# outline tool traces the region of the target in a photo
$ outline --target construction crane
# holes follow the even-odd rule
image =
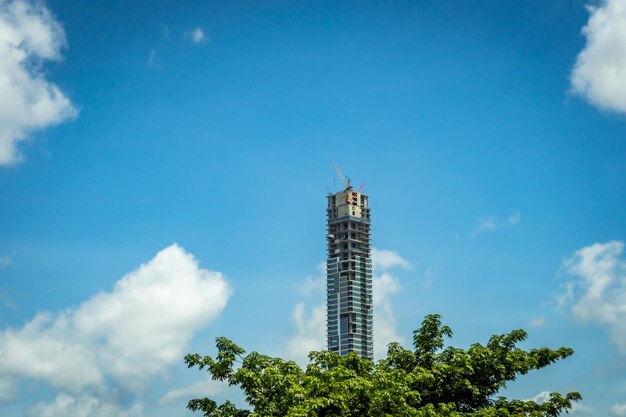
[[[361,184],[357,190],[356,193],[359,193],[361,191],[365,184],[365,182]]]
[[[347,182],[346,179],[344,177],[337,164],[334,164],[334,167],[340,178],[345,187],[346,191],[347,190],[353,189],[352,188],[350,184],[350,179],[351,178],[347,177]]]

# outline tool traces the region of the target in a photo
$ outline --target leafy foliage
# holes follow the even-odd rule
[[[572,349],[563,347],[556,350],[546,348],[523,350],[516,346],[528,336],[524,330],[515,330],[507,334],[492,336],[486,345],[474,344],[466,350],[445,346],[443,337],[452,337],[452,329],[442,325],[440,315],[428,315],[413,336],[413,350],[405,349],[397,343],[390,343],[387,357],[375,364],[352,353],[346,358],[325,351],[309,353],[310,363],[304,371],[295,362],[267,356],[254,352],[244,356],[245,351],[226,338],[217,338],[218,353],[215,358],[194,354],[186,355],[185,361],[189,367],[206,368],[213,378],[241,388],[252,411],[239,409],[228,401],[221,405],[207,398],[190,400],[188,409],[203,412],[206,417],[282,416],[295,417],[409,416],[422,417],[448,416],[505,417],[511,416],[538,417],[554,417],[571,408],[572,402],[582,397],[576,392],[563,396],[552,392],[548,401],[540,404],[533,401],[511,400],[495,396],[507,383],[532,370],[541,368],[573,354]]]

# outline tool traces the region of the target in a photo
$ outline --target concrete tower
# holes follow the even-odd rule
[[[328,194],[327,219],[327,240],[328,246],[327,269],[327,341],[328,351],[340,354],[345,357],[351,351],[365,359],[373,359],[373,315],[372,270],[370,238],[370,210],[368,206],[368,196],[352,189],[348,181],[346,182],[337,167],[337,169],[346,188],[342,191],[334,194]]]

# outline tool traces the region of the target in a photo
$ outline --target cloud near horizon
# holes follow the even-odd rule
[[[42,3],[23,0],[0,0],[0,166],[14,164],[22,159],[17,143],[26,140],[31,132],[51,126],[76,117],[78,112],[72,103],[55,84],[48,81],[41,70],[42,64],[46,61],[61,61],[61,51],[66,45],[65,33],[61,25]]]
[[[128,408],[124,408],[119,402],[113,399],[105,400],[89,395],[74,396],[62,393],[49,403],[44,402],[40,402],[26,409],[26,417],[141,417],[144,415],[142,403],[136,402]]]
[[[412,265],[395,251],[372,248],[374,315],[374,358],[380,358],[386,356],[388,343],[395,341],[403,343],[406,339],[398,335],[391,300],[393,296],[402,288],[399,278],[390,271],[399,268],[406,270],[412,269]],[[326,349],[326,312],[325,299],[311,307],[305,302],[299,302],[294,308],[292,315],[292,321],[296,328],[296,334],[286,342],[286,356],[291,359],[301,364],[307,363],[308,352]],[[323,264],[320,275],[317,279],[306,278],[304,286],[307,290],[307,296],[312,295],[312,289],[317,291],[318,298],[322,297],[325,286],[325,268]]]
[[[47,405],[42,403],[33,408],[32,415],[43,416],[65,415],[48,410],[109,409],[104,397],[95,397],[96,402],[83,395],[95,392],[101,393],[113,390],[138,395],[157,377],[164,376],[172,365],[179,364],[194,333],[216,319],[225,307],[233,291],[220,273],[200,268],[193,256],[178,245],[174,244],[157,253],[155,257],[115,283],[111,291],[98,293],[76,307],[54,313],[42,311],[20,328],[8,328],[0,333],[0,399],[7,400],[15,398],[16,385],[23,380],[40,381],[67,393]],[[101,415],[110,415],[102,410]]]
[[[610,408],[609,410],[612,416],[617,417],[626,417],[626,403],[614,403]]]
[[[212,396],[225,393],[229,388],[228,382],[213,380],[211,374],[205,376],[205,378],[197,381],[189,385],[173,389],[165,393],[158,402],[159,405],[168,404],[172,403],[182,398],[184,399],[195,398],[202,398],[208,396]]]
[[[626,0],[602,0],[599,6],[587,6],[590,16],[586,25],[582,28],[582,32],[586,38],[586,45],[578,55],[570,76],[571,88],[574,93],[582,96],[593,105],[603,110],[626,114]]]
[[[588,406],[584,404],[579,401],[572,402],[572,407],[567,414],[568,416],[573,417],[593,417],[593,410]],[[542,391],[533,397],[529,399],[525,399],[524,401],[533,401],[538,404],[542,404],[546,402],[550,399],[551,391]]]
[[[574,279],[564,283],[565,291],[556,298],[559,306],[568,308],[574,318],[581,323],[594,323],[606,328],[621,354],[626,354],[626,260],[623,254],[624,250],[624,241],[612,241],[605,243],[596,243],[578,250],[563,263],[564,270]]]

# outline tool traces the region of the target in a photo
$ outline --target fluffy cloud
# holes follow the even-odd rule
[[[616,403],[611,406],[609,410],[611,414],[612,415],[616,417],[626,417],[626,403],[621,404],[617,403]]]
[[[398,266],[404,269],[408,270],[412,268],[411,264],[400,256],[397,252],[388,250],[373,248],[372,251],[372,259],[373,267],[374,271],[385,271],[391,268]]]
[[[543,404],[544,403],[550,399],[550,392],[548,391],[542,391],[533,397],[529,399],[524,399],[524,401],[533,401],[539,404]]]
[[[567,414],[568,416],[575,417],[591,417],[593,414],[591,408],[579,402],[573,402],[572,407]],[[550,399],[550,391],[542,391],[533,397],[524,401],[533,401],[539,404],[542,404]]]
[[[118,281],[112,291],[99,293],[75,308],[55,313],[41,312],[21,328],[6,330],[0,333],[0,394],[5,398],[11,396],[15,381],[21,378],[32,378],[77,394],[86,388],[103,389],[111,383],[136,393],[144,388],[149,379],[165,373],[170,365],[180,362],[188,342],[196,331],[215,319],[224,308],[231,293],[229,286],[221,274],[200,268],[194,257],[175,244],[158,253],[154,258]]]
[[[49,403],[41,402],[36,404],[28,409],[26,413],[27,417],[140,417],[144,414],[140,403],[136,403],[128,409],[124,409],[115,401],[108,401],[88,395],[83,395],[76,397],[62,393],[57,396],[54,401]]]
[[[326,331],[326,308],[324,303],[314,306],[311,310],[310,314],[307,314],[305,303],[301,302],[295,306],[292,315],[292,319],[296,327],[297,334],[287,342],[287,351],[288,356],[302,364],[306,363],[307,357],[309,352],[323,350],[326,348],[326,341],[325,337]]]
[[[487,216],[482,218],[472,232],[471,236],[476,236],[485,232],[493,232],[500,229],[513,226],[521,222],[522,218],[519,212],[515,212],[505,218],[499,218],[492,216]]]
[[[323,291],[325,287],[325,276],[326,266],[325,262],[321,262],[318,266],[318,277],[307,277],[304,282],[300,282],[295,285],[296,290],[308,297],[319,291]]]
[[[396,325],[391,302],[392,298],[401,288],[399,278],[390,272],[397,267],[407,270],[411,269],[412,265],[395,251],[377,249],[373,248],[372,253],[373,275],[374,317],[374,354],[376,359],[386,356],[387,345],[393,341],[403,342],[404,338],[397,334]],[[292,320],[295,324],[297,333],[286,344],[286,356],[302,364],[306,363],[307,354],[313,350],[322,350],[326,348],[326,308],[323,301],[311,308],[307,309],[307,303],[301,302],[296,305],[292,313]],[[325,276],[322,275],[315,279],[308,278],[303,287],[307,289],[306,294],[312,296],[312,290],[317,289],[318,298],[322,297],[324,288]],[[322,269],[322,274],[326,273]]]
[[[0,0],[0,166],[17,162],[21,159],[16,143],[25,139],[29,132],[56,124],[76,116],[77,111],[69,100],[56,85],[46,80],[40,69],[43,62],[48,60],[57,61],[61,59],[60,51],[65,45],[65,35],[61,26],[41,3],[33,3],[23,0]]]
[[[596,243],[578,250],[573,256],[564,262],[564,267],[568,274],[576,278],[565,284],[565,292],[556,299],[560,305],[569,308],[574,318],[583,323],[595,323],[606,327],[609,331],[612,339],[622,353],[626,353],[626,261],[623,256],[624,243],[619,240],[606,243]]]
[[[211,376],[207,375],[207,377],[192,384],[169,391],[158,401],[159,405],[172,403],[182,398],[184,399],[195,398],[203,398],[207,396],[212,396],[226,392],[229,386],[226,382],[212,380]]]
[[[325,287],[325,280],[326,266],[324,261],[318,265],[318,276],[314,277],[307,277],[305,281],[296,285],[296,289],[301,293],[306,296],[309,302],[301,302],[296,305],[292,313],[291,319],[296,329],[297,334],[287,341],[286,346],[286,356],[291,359],[303,365],[307,364],[309,352],[323,350],[326,346],[326,307],[322,297]],[[312,308],[308,309],[306,304],[317,303]]]
[[[402,288],[398,277],[391,272],[395,268],[401,268],[407,270],[412,268],[411,264],[394,251],[378,250],[372,250],[373,270],[374,325],[374,354],[375,358],[381,358],[386,356],[387,350],[387,345],[392,342],[396,342],[405,343],[405,338],[397,334],[395,317],[393,313],[392,304],[392,297]]]
[[[626,113],[626,0],[603,0],[601,6],[588,6],[590,17],[582,32],[587,39],[587,43],[578,56],[570,77],[571,85],[574,92],[583,96],[592,104],[604,110]]]
[[[198,27],[187,33],[192,42],[197,44],[202,42],[206,40],[206,37],[202,29]]]

